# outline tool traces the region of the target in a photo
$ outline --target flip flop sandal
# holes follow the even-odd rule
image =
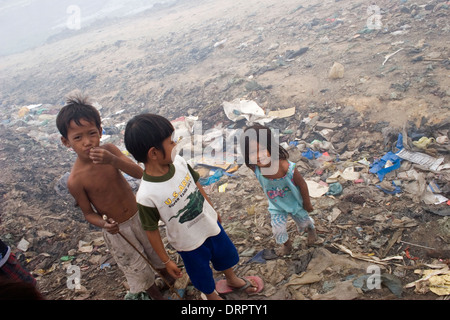
[[[252,280],[256,283],[257,291],[248,293],[249,295],[256,294],[262,291],[264,287],[264,283],[262,279],[260,277],[256,276],[247,276],[243,278],[242,278],[245,282],[244,286],[238,288],[229,286],[227,283],[226,279],[219,280],[216,284],[216,291],[220,294],[225,294],[233,292],[241,292],[246,291],[246,289],[253,286],[253,284],[248,280]]]

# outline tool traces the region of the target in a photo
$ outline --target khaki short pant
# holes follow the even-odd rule
[[[107,246],[119,267],[124,273],[130,288],[130,293],[137,293],[145,291],[153,285],[155,280],[155,274],[152,268],[138,252],[119,234],[112,234],[103,229],[103,235]],[[119,225],[119,230],[143,255],[147,257],[154,267],[158,269],[163,269],[166,267],[153,249],[141,224],[138,212],[132,217]]]

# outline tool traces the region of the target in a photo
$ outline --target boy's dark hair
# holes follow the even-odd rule
[[[171,136],[175,129],[169,120],[162,116],[149,113],[141,114],[134,117],[127,123],[124,136],[124,140],[126,148],[133,156],[137,162],[146,163],[148,151],[153,147],[159,150],[162,150],[165,157],[165,152],[162,146],[163,141],[167,138]]]
[[[74,121],[77,125],[81,125],[80,121],[84,120],[95,124],[100,131],[101,125],[101,119],[99,111],[93,106],[89,102],[87,97],[80,94],[76,94],[76,95],[68,97],[66,101],[66,105],[60,110],[56,119],[56,125],[59,131],[63,137],[67,139],[67,132],[71,121]]]
[[[255,141],[259,144],[263,146],[268,150],[270,154],[272,159],[276,158],[280,160],[286,160],[289,158],[289,154],[286,149],[279,145],[272,133],[271,129],[265,126],[258,124],[256,124],[246,128],[240,138],[241,150],[244,156],[244,160],[247,167],[254,169],[255,164],[250,164],[249,157],[249,149],[250,141]],[[272,154],[273,151],[278,154]]]

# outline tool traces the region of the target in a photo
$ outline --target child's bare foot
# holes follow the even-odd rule
[[[281,247],[276,250],[276,252],[279,256],[283,256],[288,255],[291,253],[292,249],[292,244],[290,239],[288,239]]]
[[[308,231],[307,241],[307,245],[310,246],[314,245],[318,239],[315,229],[311,228],[309,228]]]

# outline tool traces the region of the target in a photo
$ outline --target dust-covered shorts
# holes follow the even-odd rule
[[[153,269],[137,251],[119,234],[112,234],[103,229],[103,234],[105,242],[113,257],[124,274],[130,288],[130,293],[137,293],[145,291],[153,285],[155,280],[155,275]],[[153,249],[141,224],[139,214],[136,213],[132,218],[118,225],[121,233],[125,237],[149,260],[156,269],[163,269],[166,267]]]
[[[274,237],[277,244],[283,244],[287,241],[289,237],[287,231],[287,222],[288,216],[291,216],[296,224],[298,232],[302,233],[309,228],[314,229],[314,222],[312,218],[308,215],[300,214],[296,214],[275,212],[271,212],[271,224]]]

